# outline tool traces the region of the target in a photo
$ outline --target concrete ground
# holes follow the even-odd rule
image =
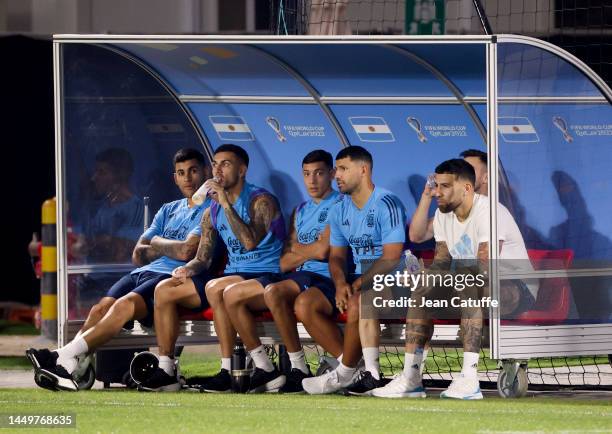
[[[43,336],[29,335],[2,335],[0,338],[0,356],[24,356],[26,350],[30,348],[43,348],[54,347],[57,345],[56,341],[48,339]]]

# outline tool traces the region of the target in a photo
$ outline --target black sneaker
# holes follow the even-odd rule
[[[279,372],[276,366],[273,371],[267,372],[261,368],[256,368],[250,378],[250,387],[248,393],[277,392],[286,383],[286,377]]]
[[[213,376],[208,378],[204,381],[200,387],[200,392],[217,393],[226,393],[232,391],[232,382],[231,377],[229,371],[225,369],[221,369],[217,374]]]
[[[63,390],[77,391],[78,387],[71,376],[62,365],[57,365],[58,353],[47,349],[38,350],[31,348],[26,351],[26,356],[34,368],[35,372],[34,378],[36,383],[39,387],[54,391]]]
[[[312,377],[310,370],[306,375],[302,370],[296,368],[292,368],[290,372],[286,378],[286,383],[279,389],[279,393],[292,394],[305,393],[302,385],[302,379]]]
[[[36,371],[37,370],[43,368],[50,368],[56,365],[58,357],[58,353],[47,349],[42,349],[38,350],[33,348],[31,348],[26,351],[26,356]]]
[[[47,389],[56,391],[57,390],[78,391],[78,384],[73,380],[72,375],[68,373],[64,367],[56,364],[55,366],[38,369],[34,374],[37,376],[36,383],[40,386]]]
[[[170,375],[166,373],[163,369],[158,367],[147,381],[139,385],[138,390],[143,391],[149,391],[160,392],[164,391],[169,392],[175,392],[181,390],[181,385],[176,375]]]
[[[386,385],[389,381],[383,378],[382,374],[380,374],[380,379],[375,379],[369,371],[361,371],[356,381],[350,386],[346,389],[347,393],[351,395],[362,396],[371,396],[372,390]]]

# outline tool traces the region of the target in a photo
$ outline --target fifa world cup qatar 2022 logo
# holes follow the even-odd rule
[[[277,118],[271,116],[267,116],[269,117],[266,117],[266,122],[270,127],[276,133],[277,137],[277,138],[280,142],[284,142],[288,139],[282,134],[281,129],[281,125]]]
[[[414,130],[417,135],[418,140],[423,143],[427,142],[427,138],[423,132],[421,122],[415,117],[407,117],[406,121],[409,126]]]
[[[553,116],[552,121],[555,127],[556,127],[562,132],[564,140],[568,143],[572,143],[574,139],[573,136],[569,133],[567,124],[565,120],[565,119],[560,116]]]

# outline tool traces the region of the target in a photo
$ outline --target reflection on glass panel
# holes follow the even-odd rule
[[[499,97],[527,97],[523,103],[501,99],[498,122],[499,155],[507,174],[513,206],[510,211],[521,232],[535,269],[557,270],[539,278],[539,291],[533,293],[535,299],[529,313],[517,318],[530,324],[567,323],[597,323],[610,321],[612,310],[612,277],[606,276],[612,267],[612,228],[609,224],[612,189],[609,172],[612,162],[610,139],[612,135],[612,107],[604,101],[586,104],[578,101],[573,104],[567,97],[601,97],[600,93],[586,75],[565,60],[538,48],[513,44],[501,44],[499,51]],[[564,270],[579,271],[584,277],[564,276]],[[538,96],[552,97],[545,103],[537,103]],[[565,101],[554,102],[554,97],[566,97]],[[498,227],[504,226],[502,220],[498,218]],[[553,258],[559,263],[551,264]]]
[[[150,216],[154,215],[163,203],[178,199],[179,193],[173,181],[172,155],[182,147],[202,148],[200,141],[186,115],[164,88],[144,70],[119,54],[100,47],[83,44],[68,44],[63,46],[65,109],[65,136],[68,249],[68,265],[82,264],[130,263],[132,250],[145,225],[143,207],[144,199],[148,198]]]
[[[92,306],[96,304],[107,292],[115,282],[119,280],[125,273],[89,273],[87,274],[69,275],[68,280],[68,320],[85,320]]]
[[[612,277],[608,276],[574,277],[548,277],[537,279],[538,285],[534,301],[525,309],[520,309],[520,312],[502,312],[501,318],[507,325],[543,325],[608,323],[612,321]],[[501,285],[500,306],[512,298],[512,287],[517,285],[518,279],[503,280]],[[550,268],[560,269],[558,264],[549,263]]]
[[[600,92],[587,77],[574,66],[554,54],[536,47],[522,44],[506,43],[498,45],[498,72],[499,88],[498,92],[500,97],[513,97],[522,96],[526,97],[543,96],[600,96]]]
[[[91,189],[88,193],[89,197],[80,212],[80,223],[78,227],[73,227],[74,241],[71,245],[71,254],[76,262],[101,262],[124,263],[130,261],[132,250],[143,228],[143,220],[144,212],[142,199],[135,195],[130,185],[134,167],[133,159],[129,152],[121,148],[108,148],[95,155],[93,172],[89,179]]]
[[[247,45],[222,44],[218,45],[202,43],[194,44],[144,43],[142,44],[116,44],[122,49],[137,56],[157,71],[182,95],[209,95],[222,96],[226,95],[301,96],[308,96],[306,89],[280,66],[252,47]]]
[[[561,249],[571,249],[574,254],[573,268],[608,267],[612,262],[612,228],[609,224],[610,202],[604,198],[612,197],[612,186],[608,173],[612,163],[612,153],[609,146],[609,139],[612,134],[612,109],[609,105],[505,104],[500,106],[499,143],[499,154],[507,173],[516,209],[513,215],[521,230],[528,248]]]
[[[302,44],[299,49],[287,44],[270,44],[262,48],[294,67],[322,96],[452,96],[451,91],[434,75],[428,70],[397,50],[384,46],[364,44]],[[314,63],[311,59],[318,59]]]

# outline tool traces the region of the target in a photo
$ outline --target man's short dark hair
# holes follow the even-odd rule
[[[344,148],[337,154],[336,159],[337,160],[349,157],[351,161],[360,161],[369,164],[371,169],[373,166],[373,162],[372,155],[364,148],[360,146],[349,146]]]
[[[473,157],[477,157],[480,161],[486,165],[488,165],[488,160],[487,153],[484,152],[479,150],[473,149],[469,149],[460,153],[461,158]]]
[[[97,154],[95,158],[96,163],[103,163],[107,164],[114,169],[114,172],[118,174],[119,177],[125,181],[128,181],[132,174],[134,169],[133,159],[132,158],[130,152],[122,148],[109,148]]]
[[[329,169],[333,168],[333,159],[331,154],[324,150],[318,149],[308,153],[304,158],[302,162],[302,166],[308,164],[319,162],[323,162]]]
[[[199,151],[195,149],[191,148],[182,148],[175,153],[173,160],[173,164],[175,165],[178,163],[187,161],[191,160],[195,160],[203,167],[207,165],[207,162],[203,154]]]
[[[454,175],[458,179],[460,178],[469,181],[473,185],[475,185],[475,172],[473,166],[468,163],[462,159],[450,159],[439,164],[435,169],[435,174],[450,174]]]
[[[242,147],[232,144],[224,144],[220,146],[215,150],[215,155],[222,152],[229,152],[234,154],[244,165],[248,167],[249,163],[249,158],[248,154]]]

